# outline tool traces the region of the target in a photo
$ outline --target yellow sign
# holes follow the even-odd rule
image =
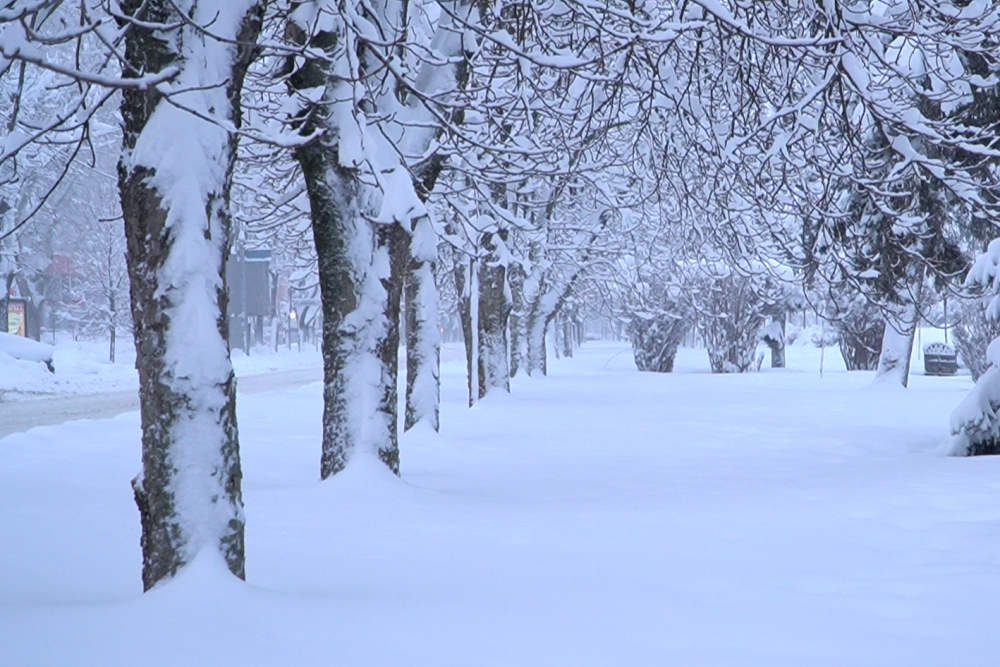
[[[8,304],[7,331],[11,334],[22,336],[26,336],[25,316],[26,314],[26,302],[22,300],[17,300],[11,299]]]

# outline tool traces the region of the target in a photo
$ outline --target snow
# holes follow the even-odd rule
[[[0,331],[0,356],[5,356],[12,359],[34,362],[51,362],[53,353],[52,346],[19,336]]]
[[[831,350],[821,379],[817,348],[789,347],[787,369],[737,375],[711,375],[704,350],[680,350],[674,374],[637,373],[625,343],[587,343],[572,360],[550,360],[549,378],[514,378],[512,396],[495,394],[466,409],[463,359],[445,350],[441,435],[420,427],[402,437],[402,480],[362,450],[343,474],[319,483],[321,384],[280,393],[239,396],[247,527],[247,584],[230,577],[218,556],[206,549],[175,581],[141,595],[139,525],[128,482],[139,460],[139,415],[37,428],[0,441],[0,666],[66,665],[408,665],[656,665],[992,667],[1000,650],[996,632],[1000,498],[1000,459],[941,457],[935,448],[947,434],[947,415],[972,385],[969,377],[913,377],[907,392],[872,389],[872,373],[837,371]]]
[[[138,378],[134,367],[135,351],[131,339],[123,337],[118,341],[115,364],[109,363],[107,341],[75,341],[60,337],[52,348],[54,373],[49,373],[44,364],[13,359],[7,355],[0,354],[0,400],[5,401],[44,397],[102,393],[131,390],[138,391]],[[266,347],[254,347],[248,356],[240,350],[233,351],[232,362],[238,377],[322,366],[321,355],[312,344],[304,344],[301,349],[282,346],[276,351]],[[34,342],[21,338],[18,342],[27,345]]]

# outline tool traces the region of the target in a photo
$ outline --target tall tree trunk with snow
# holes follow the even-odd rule
[[[511,293],[512,308],[509,320],[510,342],[510,376],[514,378],[523,366],[527,357],[525,328],[527,308],[525,297],[525,273],[523,265],[519,262],[513,261],[508,268],[508,283]]]
[[[468,404],[472,407],[478,397],[478,354],[479,350],[478,339],[478,303],[479,290],[477,284],[477,261],[473,258],[467,257],[457,250],[453,250],[455,256],[453,273],[458,295],[459,313],[465,351],[467,372]]]
[[[691,326],[686,313],[677,316],[661,313],[635,313],[628,327],[633,350],[635,364],[638,370],[665,373],[672,372],[677,351]]]
[[[110,304],[109,302],[112,323],[108,326],[109,340],[109,363],[114,364],[116,355],[116,345],[117,319],[115,316],[117,309],[114,294],[109,297]]]
[[[912,352],[920,317],[919,303],[922,295],[923,277],[923,270],[919,270],[919,279],[913,281],[909,294],[910,302],[899,305],[887,318],[881,348],[875,382],[897,382],[907,388],[911,362]]]
[[[885,321],[878,307],[870,302],[864,295],[859,294],[835,312],[832,323],[838,332],[839,346],[847,370],[877,370],[885,326]]]
[[[322,333],[324,369],[324,407],[320,475],[324,479],[343,470],[356,447],[371,449],[392,470],[398,473],[398,448],[395,439],[395,406],[388,405],[387,388],[396,376],[385,364],[390,345],[390,322],[385,316],[388,297],[379,268],[387,278],[390,260],[388,247],[361,213],[361,185],[354,170],[341,166],[334,136],[298,148],[296,154],[305,177],[311,207],[312,227],[317,257],[323,318]]]
[[[539,372],[543,375],[547,375],[547,359],[546,338],[548,325],[551,318],[549,309],[545,307],[543,299],[548,295],[543,291],[530,306],[525,327],[526,339],[526,370],[529,376]]]
[[[438,292],[434,277],[437,258],[437,237],[426,214],[411,220],[410,258],[405,272],[406,352],[407,377],[405,395],[404,430],[408,430],[425,419],[435,431],[439,430],[440,378],[440,330],[438,326]],[[462,59],[466,57],[463,42],[474,45],[475,39],[470,39],[465,26],[476,21],[471,0],[446,1],[441,4],[446,10],[438,21],[430,47],[439,57],[423,59],[414,87],[427,97],[440,96],[468,84],[468,69]],[[412,96],[407,104],[418,120],[408,131],[404,143],[409,144],[412,155],[426,156],[438,135],[442,133],[438,118],[429,113],[426,100],[421,101],[419,96]],[[437,152],[414,172],[414,191],[426,203],[445,165],[446,157]],[[465,109],[459,106],[447,111],[453,123],[462,125]],[[470,402],[472,398],[472,386],[470,378]],[[463,332],[467,323],[463,317]]]
[[[174,575],[202,549],[217,549],[234,575],[244,577],[244,523],[236,410],[236,381],[228,354],[224,265],[229,249],[229,196],[238,138],[204,117],[217,117],[222,125],[240,126],[240,90],[262,19],[262,5],[252,0],[197,2],[190,0],[127,0],[120,7],[131,18],[124,51],[131,67],[124,75],[178,68],[170,103],[163,98],[162,87],[124,90],[122,99],[123,151],[119,166],[119,185],[128,246],[127,256],[140,387],[143,471],[132,482],[142,524],[143,581],[145,590]],[[149,24],[178,26],[156,31]]]
[[[570,312],[564,312],[562,319],[562,333],[563,355],[566,358],[572,358],[576,344],[576,329],[574,319]]]
[[[320,473],[323,480],[343,470],[356,450],[372,452],[397,474],[399,469],[395,406],[396,356],[392,348],[393,330],[398,345],[398,313],[394,324],[390,305],[392,225],[380,230],[370,220],[374,215],[369,185],[362,181],[362,166],[342,157],[345,142],[356,152],[361,139],[347,133],[358,132],[352,79],[336,68],[343,65],[343,26],[306,35],[313,25],[301,25],[292,20],[287,27],[292,40],[326,52],[327,56],[299,63],[287,80],[293,93],[300,93],[303,110],[296,119],[303,135],[321,134],[318,138],[298,147],[294,153],[303,173],[311,209],[311,223],[317,258],[323,319],[324,403]],[[323,91],[320,100],[315,98],[312,91]]]
[[[479,289],[478,308],[478,386],[479,398],[484,398],[491,389],[498,388],[510,392],[510,375],[508,359],[508,341],[507,328],[511,305],[510,296],[506,281],[506,250],[503,246],[505,239],[504,232],[488,233],[484,234],[480,244],[486,254],[479,264],[478,285]]]
[[[576,263],[569,276],[557,281],[549,269],[550,263],[546,257],[543,243],[537,243],[538,249],[533,246],[529,257],[532,267],[525,281],[525,297],[529,304],[524,330],[526,339],[526,370],[530,376],[538,370],[543,375],[547,374],[546,339],[549,325],[573,294],[577,283],[581,278],[595,250],[595,244],[614,217],[614,211],[606,210],[597,215],[596,225],[585,236]],[[555,198],[550,207],[554,206]]]
[[[386,444],[375,443],[380,457],[395,473],[399,474],[398,429],[398,398],[401,309],[406,275],[410,258],[410,237],[408,231],[398,224],[381,224],[376,227],[377,253],[383,248],[389,259],[389,273],[381,276],[380,281],[386,296],[382,304],[385,333],[376,344],[376,352],[381,364],[381,399],[378,405],[378,414],[384,416],[388,439]]]
[[[875,382],[897,382],[907,388],[913,348],[916,332],[916,313],[914,308],[907,308],[900,318],[887,321],[885,325]]]
[[[785,340],[784,321],[783,320],[773,320],[761,329],[760,334],[761,340],[768,346],[771,356],[771,368],[785,368]]]
[[[406,369],[407,373],[404,430],[408,430],[425,418],[435,431],[439,430],[440,376],[440,331],[438,325],[438,293],[435,281],[435,265],[437,257],[437,237],[428,219],[424,217],[416,222],[411,236],[405,288],[406,338]]]

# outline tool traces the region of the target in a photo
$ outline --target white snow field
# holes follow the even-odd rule
[[[138,377],[135,367],[135,349],[131,338],[123,335],[117,347],[116,363],[108,363],[107,342],[60,339],[53,349],[52,358],[55,372],[49,372],[44,364],[3,353],[3,344],[18,338],[17,348],[10,344],[10,350],[49,348],[49,345],[38,345],[30,340],[11,336],[0,342],[0,401],[10,402],[45,397],[103,393],[118,391],[138,391]],[[238,377],[309,368],[322,368],[322,360],[319,352],[312,344],[303,344],[300,349],[280,347],[277,351],[261,347],[253,348],[250,355],[244,355],[241,350],[234,350],[232,356],[233,366]]]
[[[15,667],[218,666],[527,667],[531,666],[786,667],[997,667],[1000,657],[1000,457],[961,459],[940,455],[950,412],[971,386],[969,378],[912,377],[911,389],[870,385],[872,373],[844,373],[836,350],[827,350],[824,377],[818,374],[819,351],[807,346],[789,349],[789,369],[742,375],[710,375],[704,351],[682,350],[673,375],[637,373],[624,344],[587,343],[572,360],[552,360],[548,379],[517,379],[511,396],[494,396],[472,409],[465,408],[461,360],[444,364],[442,435],[421,431],[403,438],[401,480],[363,456],[332,480],[318,482],[321,386],[239,397],[247,526],[247,583],[227,575],[218,557],[204,552],[174,580],[143,596],[140,579],[139,522],[128,482],[139,468],[138,415],[44,427],[0,439],[0,665]]]

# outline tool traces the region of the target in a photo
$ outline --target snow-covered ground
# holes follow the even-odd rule
[[[67,339],[57,339],[53,359],[54,373],[50,373],[44,364],[12,358],[7,355],[0,355],[0,401],[79,394],[88,394],[138,389],[138,378],[134,367],[135,355],[134,345],[130,339],[121,339],[117,346],[115,363],[108,363],[108,343],[103,341],[75,341]],[[243,376],[322,366],[320,354],[312,344],[304,344],[299,348],[282,346],[277,351],[264,347],[253,348],[250,355],[244,355],[240,349],[233,352],[233,363],[237,376]]]
[[[1000,663],[1000,458],[944,458],[935,449],[946,436],[949,412],[971,386],[970,378],[912,377],[911,389],[870,385],[872,373],[844,373],[836,350],[827,349],[821,378],[817,348],[792,346],[787,370],[728,376],[710,375],[704,351],[682,350],[674,375],[638,374],[623,344],[589,343],[571,360],[552,360],[550,378],[515,380],[512,396],[496,396],[465,409],[461,359],[443,364],[443,433],[407,433],[402,442],[402,479],[393,478],[376,461],[356,460],[341,476],[318,482],[321,387],[239,397],[247,525],[247,584],[227,576],[214,556],[202,557],[166,586],[141,595],[139,525],[128,482],[139,467],[138,415],[38,429],[0,439],[0,666],[163,665],[449,667],[485,666],[994,667]]]

